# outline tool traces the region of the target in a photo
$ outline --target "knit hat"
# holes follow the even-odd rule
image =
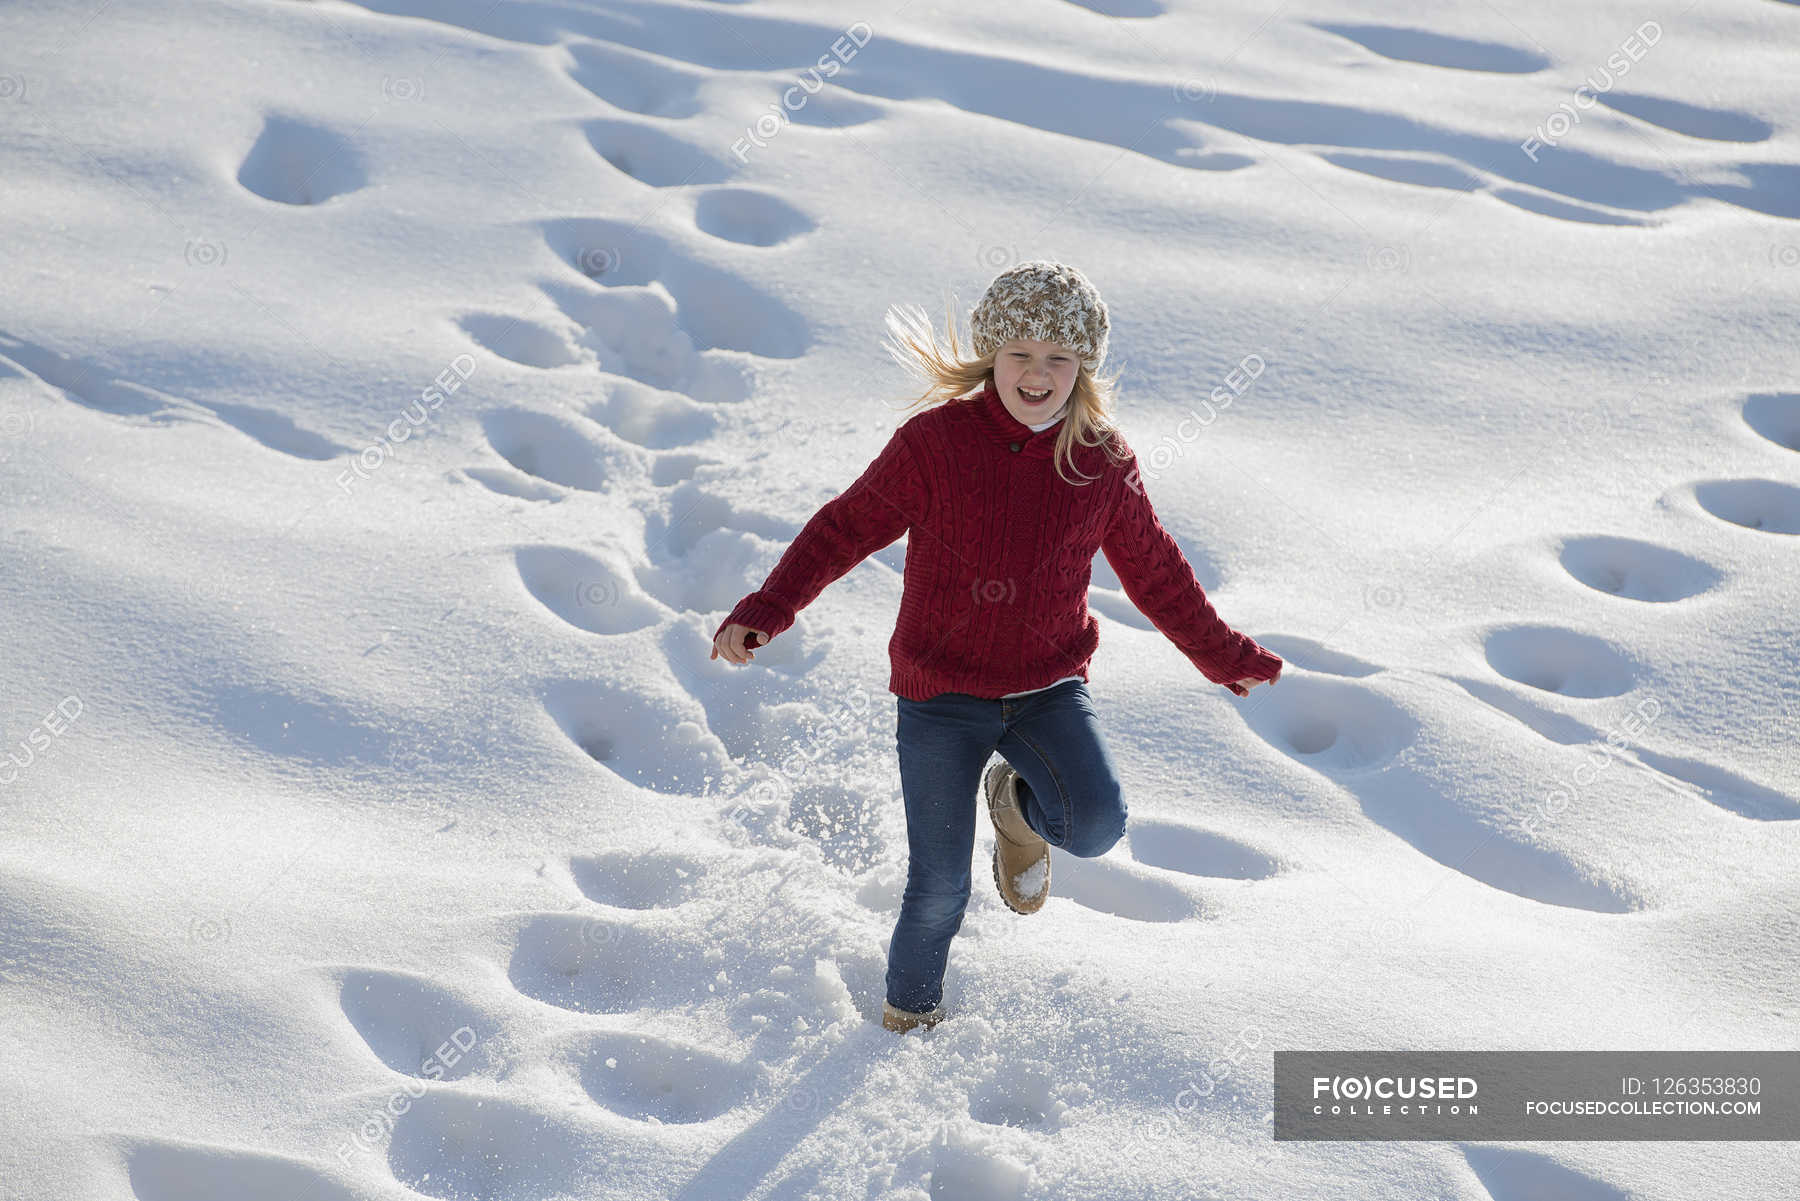
[[[1087,369],[1097,371],[1106,354],[1109,335],[1108,310],[1093,286],[1077,268],[1048,260],[1031,260],[1011,267],[994,278],[973,311],[970,321],[974,353],[985,357],[1013,339],[1038,340],[1064,345],[1078,354]]]

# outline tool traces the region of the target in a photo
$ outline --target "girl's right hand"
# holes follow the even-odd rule
[[[755,657],[747,648],[751,646],[765,645],[771,640],[767,634],[736,623],[730,623],[723,627],[714,640],[710,658],[715,659],[722,657],[733,664],[741,664],[751,660]],[[747,641],[747,636],[755,640]]]
[[[1246,677],[1226,685],[1229,690],[1240,697],[1248,695],[1251,690],[1259,684],[1267,684],[1272,687],[1280,677],[1282,668],[1285,664],[1277,668],[1275,676],[1265,680]]]

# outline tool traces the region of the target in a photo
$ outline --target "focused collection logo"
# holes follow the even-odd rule
[[[1313,1114],[1334,1116],[1479,1113],[1479,1107],[1474,1102],[1478,1092],[1478,1082],[1469,1076],[1402,1076],[1335,1075],[1312,1077]]]

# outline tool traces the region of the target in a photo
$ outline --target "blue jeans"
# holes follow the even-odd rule
[[[1084,680],[1072,680],[1019,698],[989,699],[948,691],[921,702],[897,696],[896,740],[907,825],[909,859],[907,883],[889,949],[886,987],[888,1003],[911,1012],[925,1012],[940,1004],[950,942],[960,928],[973,885],[971,867],[978,818],[986,815],[980,786],[984,769],[996,751],[1021,775],[1019,794],[1026,822],[1052,846],[1081,857],[1101,856],[1124,836],[1126,813],[1121,787]]]

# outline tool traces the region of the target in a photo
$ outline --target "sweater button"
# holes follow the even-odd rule
[[[1019,452],[1021,449],[1021,444],[1017,442],[1013,442],[1009,444],[1009,449],[1013,452]]]

